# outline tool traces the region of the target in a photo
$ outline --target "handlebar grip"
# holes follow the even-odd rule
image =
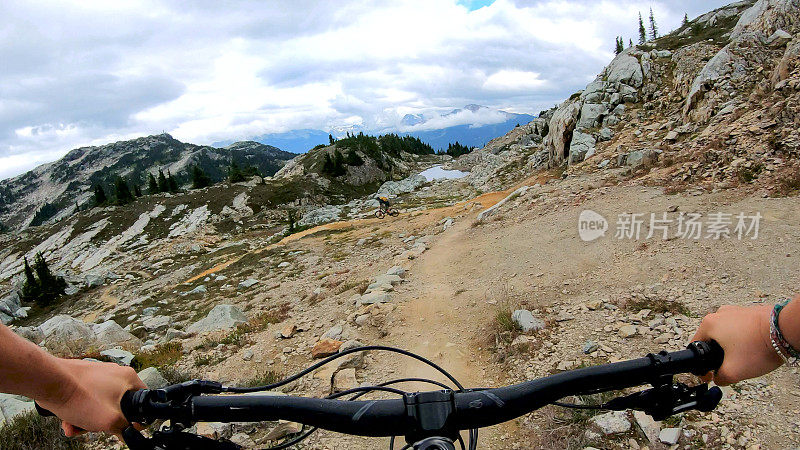
[[[718,370],[722,365],[724,358],[724,350],[716,341],[711,340],[709,341],[698,341],[690,343],[690,348],[694,351],[700,363],[697,369],[691,372],[693,374],[699,376],[705,375],[709,372]]]

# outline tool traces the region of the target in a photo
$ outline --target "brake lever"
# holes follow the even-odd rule
[[[722,397],[722,390],[718,387],[709,388],[706,383],[691,387],[681,383],[671,383],[631,394],[626,396],[616,398],[606,403],[604,407],[611,410],[619,410],[632,409],[642,411],[659,421],[679,413],[694,409],[704,412],[709,412],[716,408]]]

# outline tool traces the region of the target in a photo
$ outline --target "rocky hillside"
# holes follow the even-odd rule
[[[145,196],[124,207],[91,208],[50,225],[0,235],[0,319],[26,338],[58,354],[104,359],[135,367],[149,387],[200,377],[238,386],[263,384],[294,374],[325,356],[364,345],[391,345],[413,351],[448,369],[467,387],[496,387],[587,366],[640,357],[647,353],[684,348],[704,316],[722,305],[768,304],[796,294],[800,270],[798,111],[800,84],[800,8],[797,0],[744,1],[707,13],[667,36],[621,53],[587,88],[526,124],[457,159],[408,150],[368,137],[321,147],[291,161],[274,176],[178,193]],[[724,400],[713,413],[685,412],[659,422],[637,412],[567,411],[550,406],[507,423],[481,430],[481,449],[690,448],[796,448],[799,444],[796,369],[786,368],[724,388]],[[635,239],[609,235],[584,243],[576,229],[576,220],[587,208],[609,219],[632,213],[669,219],[672,233],[683,214],[758,213],[764,218],[757,239],[738,237],[646,236],[647,223]],[[432,371],[391,354],[374,351],[364,355],[355,354],[280,388],[291,395],[316,396],[405,377],[430,377]],[[19,303],[21,259],[39,252],[69,284],[67,295],[45,308]],[[302,427],[285,421],[254,424],[197,423],[197,434],[227,438],[247,448],[265,448],[297,435]],[[307,448],[373,449],[389,442],[319,431],[307,443]],[[393,197],[400,217],[374,218],[373,189]],[[433,165],[471,171],[464,178],[431,180],[418,172]],[[0,395],[3,417],[34,408],[28,399]],[[89,448],[123,448],[115,439],[89,435],[81,442]],[[609,399],[598,395],[567,399],[592,405]],[[287,227],[290,210],[300,222],[292,234]]]
[[[50,212],[49,222],[71,215],[79,207],[85,207],[91,201],[94,185],[112,186],[116,175],[124,177],[130,182],[145,188],[148,174],[157,174],[159,169],[177,176],[180,184],[189,184],[189,167],[199,165],[215,183],[226,177],[229,165],[234,161],[241,166],[255,166],[262,175],[272,175],[295,155],[273,147],[249,141],[235,143],[223,148],[217,148],[180,142],[167,134],[162,134],[98,146],[76,148],[56,162],[45,164],[17,177],[0,181],[0,222],[10,229],[22,229],[28,226],[38,210],[47,204]]]
[[[800,121],[799,101],[800,18],[797,1],[759,0],[737,2],[703,15],[664,37],[624,51],[589,85],[552,110],[542,112],[537,119],[491,142],[482,151],[463,157],[465,165],[484,160],[486,169],[473,174],[474,183],[481,188],[495,188],[512,174],[528,173],[537,169],[566,167],[568,172],[607,171],[610,177],[643,176],[642,182],[668,185],[679,191],[693,184],[705,189],[724,188],[742,184],[765,189],[769,194],[797,182],[797,161],[800,142],[797,126]]]

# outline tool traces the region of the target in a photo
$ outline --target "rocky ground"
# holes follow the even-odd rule
[[[149,306],[113,306],[106,315],[123,308],[127,319],[117,318],[147,341],[181,343],[176,360],[168,366],[176,372],[236,384],[291,374],[311,364],[317,356],[361,344],[392,345],[414,351],[445,367],[467,386],[499,386],[581,366],[643,356],[646,352],[684,348],[703,315],[726,303],[770,302],[794,294],[799,277],[800,229],[792,215],[800,206],[799,197],[764,199],[739,189],[705,193],[663,194],[663,189],[635,185],[603,186],[597,176],[578,176],[560,180],[528,180],[529,187],[477,221],[478,213],[508,195],[509,191],[439,209],[404,213],[399,218],[361,220],[325,227],[277,245],[258,247],[224,258],[208,260],[176,281],[175,287]],[[551,407],[483,432],[480,448],[665,447],[674,440],[682,447],[784,448],[798,444],[794,438],[800,419],[794,404],[799,391],[793,371],[782,368],[771,375],[726,388],[726,398],[714,414],[689,413],[660,424],[628,413],[575,418]],[[625,213],[681,215],[681,213],[741,212],[762,214],[758,239],[709,239],[661,238],[615,239],[616,217]],[[286,390],[288,395],[325,395],[333,390],[405,376],[435,376],[428,370],[398,356],[373,353],[331,371],[320,371]],[[240,442],[262,446],[274,423],[255,427],[200,424],[199,432],[232,436]],[[582,242],[577,231],[579,213],[588,208],[610,219],[608,235],[593,242]],[[375,448],[376,440],[353,438],[320,431],[303,448]],[[530,331],[499,327],[497,317],[522,309],[532,312]],[[123,279],[95,291],[95,296],[124,299],[135,282]],[[232,311],[212,312],[213,320],[201,319],[212,305],[233,304]],[[202,330],[245,324],[241,332]],[[152,345],[134,350],[135,354],[155,352]]]
[[[61,354],[134,364],[151,387],[198,376],[235,385],[266,384],[305,368],[323,356],[366,344],[392,345],[416,352],[447,368],[467,387],[499,386],[578,367],[638,357],[663,349],[676,350],[686,346],[702,317],[723,304],[771,303],[798,293],[800,229],[795,216],[800,209],[797,126],[799,86],[798,4],[790,0],[741,1],[703,16],[660,40],[624,51],[588,88],[531,122],[453,162],[436,156],[417,163],[471,171],[464,179],[428,183],[417,175],[383,184],[377,192],[392,196],[402,215],[381,220],[372,217],[374,201],[366,197],[335,206],[302,205],[301,231],[286,237],[280,195],[258,183],[211,187],[185,196],[162,195],[138,201],[128,210],[105,209],[91,212],[64,227],[0,236],[0,280],[12,289],[22,254],[43,251],[68,277],[71,295],[57,307],[26,309],[10,294],[0,299],[0,318],[27,338]],[[479,448],[789,448],[799,445],[796,370],[786,369],[726,388],[724,401],[713,414],[688,413],[657,423],[640,414],[563,411],[552,406],[482,432]],[[283,388],[281,394],[325,396],[331,392],[400,377],[437,375],[425,367],[395,355],[373,352],[316,372]],[[259,448],[297,432],[297,424],[203,424],[196,431]],[[375,448],[389,440],[361,439],[318,431],[302,448]],[[579,231],[582,217],[605,221],[604,235],[589,241]],[[6,418],[33,406],[23,398],[1,397],[0,408]],[[106,438],[89,444],[101,448],[118,445]],[[600,398],[580,398],[571,400],[595,404]]]

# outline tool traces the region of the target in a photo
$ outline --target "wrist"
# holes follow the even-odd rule
[[[75,371],[78,368],[71,367],[74,365],[72,360],[58,358],[43,351],[44,354],[41,366],[46,374],[43,378],[38,395],[34,399],[47,404],[55,406],[63,405],[67,403],[74,397],[80,386],[78,375]]]
[[[789,302],[782,310],[778,318],[778,326],[786,342],[794,349],[800,349],[800,319],[800,298],[795,298],[795,300]]]

